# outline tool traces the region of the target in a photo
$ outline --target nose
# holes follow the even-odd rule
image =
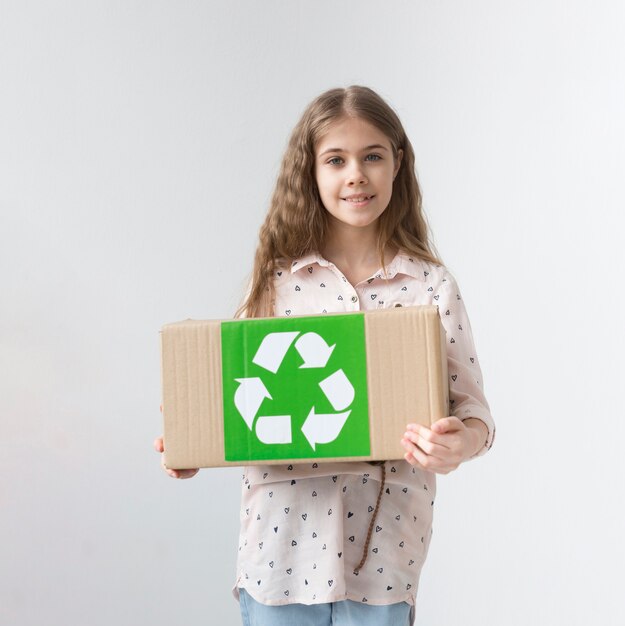
[[[368,180],[361,167],[359,163],[355,163],[349,170],[346,182],[348,186],[363,185],[368,183]]]

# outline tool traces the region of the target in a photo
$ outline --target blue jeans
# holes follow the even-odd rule
[[[405,602],[388,605],[373,605],[347,600],[312,605],[292,604],[276,606],[263,605],[255,600],[243,589],[239,589],[240,599],[240,609],[244,626],[410,626],[410,620],[411,606]]]

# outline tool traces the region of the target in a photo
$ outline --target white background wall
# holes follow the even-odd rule
[[[415,148],[425,204],[440,252],[461,285],[471,320],[499,436],[490,454],[439,480],[434,536],[419,592],[417,625],[621,625],[625,553],[622,530],[623,476],[623,249],[625,110],[625,7],[619,0],[343,2],[274,0],[221,3],[180,1],[38,2],[0,0],[0,624],[8,626],[238,624],[238,607],[231,597],[238,527],[239,470],[206,470],[190,482],[173,481],[162,472],[151,444],[160,431],[158,327],[183,318],[231,317],[239,299],[286,139],[305,105],[325,88],[360,83],[376,88],[398,110]]]

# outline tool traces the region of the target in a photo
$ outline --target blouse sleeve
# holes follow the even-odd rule
[[[450,400],[450,414],[460,419],[477,418],[484,422],[488,430],[488,434],[485,444],[474,456],[480,456],[486,453],[493,444],[495,433],[495,425],[483,389],[482,375],[475,348],[468,316],[457,284],[454,278],[449,272],[445,270],[440,284],[434,293],[434,303],[438,305],[440,315],[446,334]]]

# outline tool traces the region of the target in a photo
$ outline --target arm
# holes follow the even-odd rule
[[[413,465],[419,466],[426,470],[442,474],[446,474],[456,469],[462,463],[476,456],[485,443],[488,433],[487,425],[479,419],[469,418],[462,421],[453,415],[438,420],[432,424],[430,428],[417,424],[409,424],[401,442],[406,451],[404,458]]]
[[[475,418],[468,418],[463,421],[463,423],[468,429],[474,433],[474,441],[475,439],[474,451],[469,458],[477,456],[484,447],[487,441],[488,435],[488,428],[482,420]]]
[[[483,390],[482,376],[474,344],[469,320],[457,285],[452,275],[445,271],[435,291],[435,300],[438,304],[441,320],[446,331],[447,353],[449,376],[450,415],[435,422],[429,428],[413,424],[408,425],[402,443],[406,451],[406,460],[411,463],[439,473],[447,473],[455,469],[463,462],[486,453],[494,440],[495,428]]]

